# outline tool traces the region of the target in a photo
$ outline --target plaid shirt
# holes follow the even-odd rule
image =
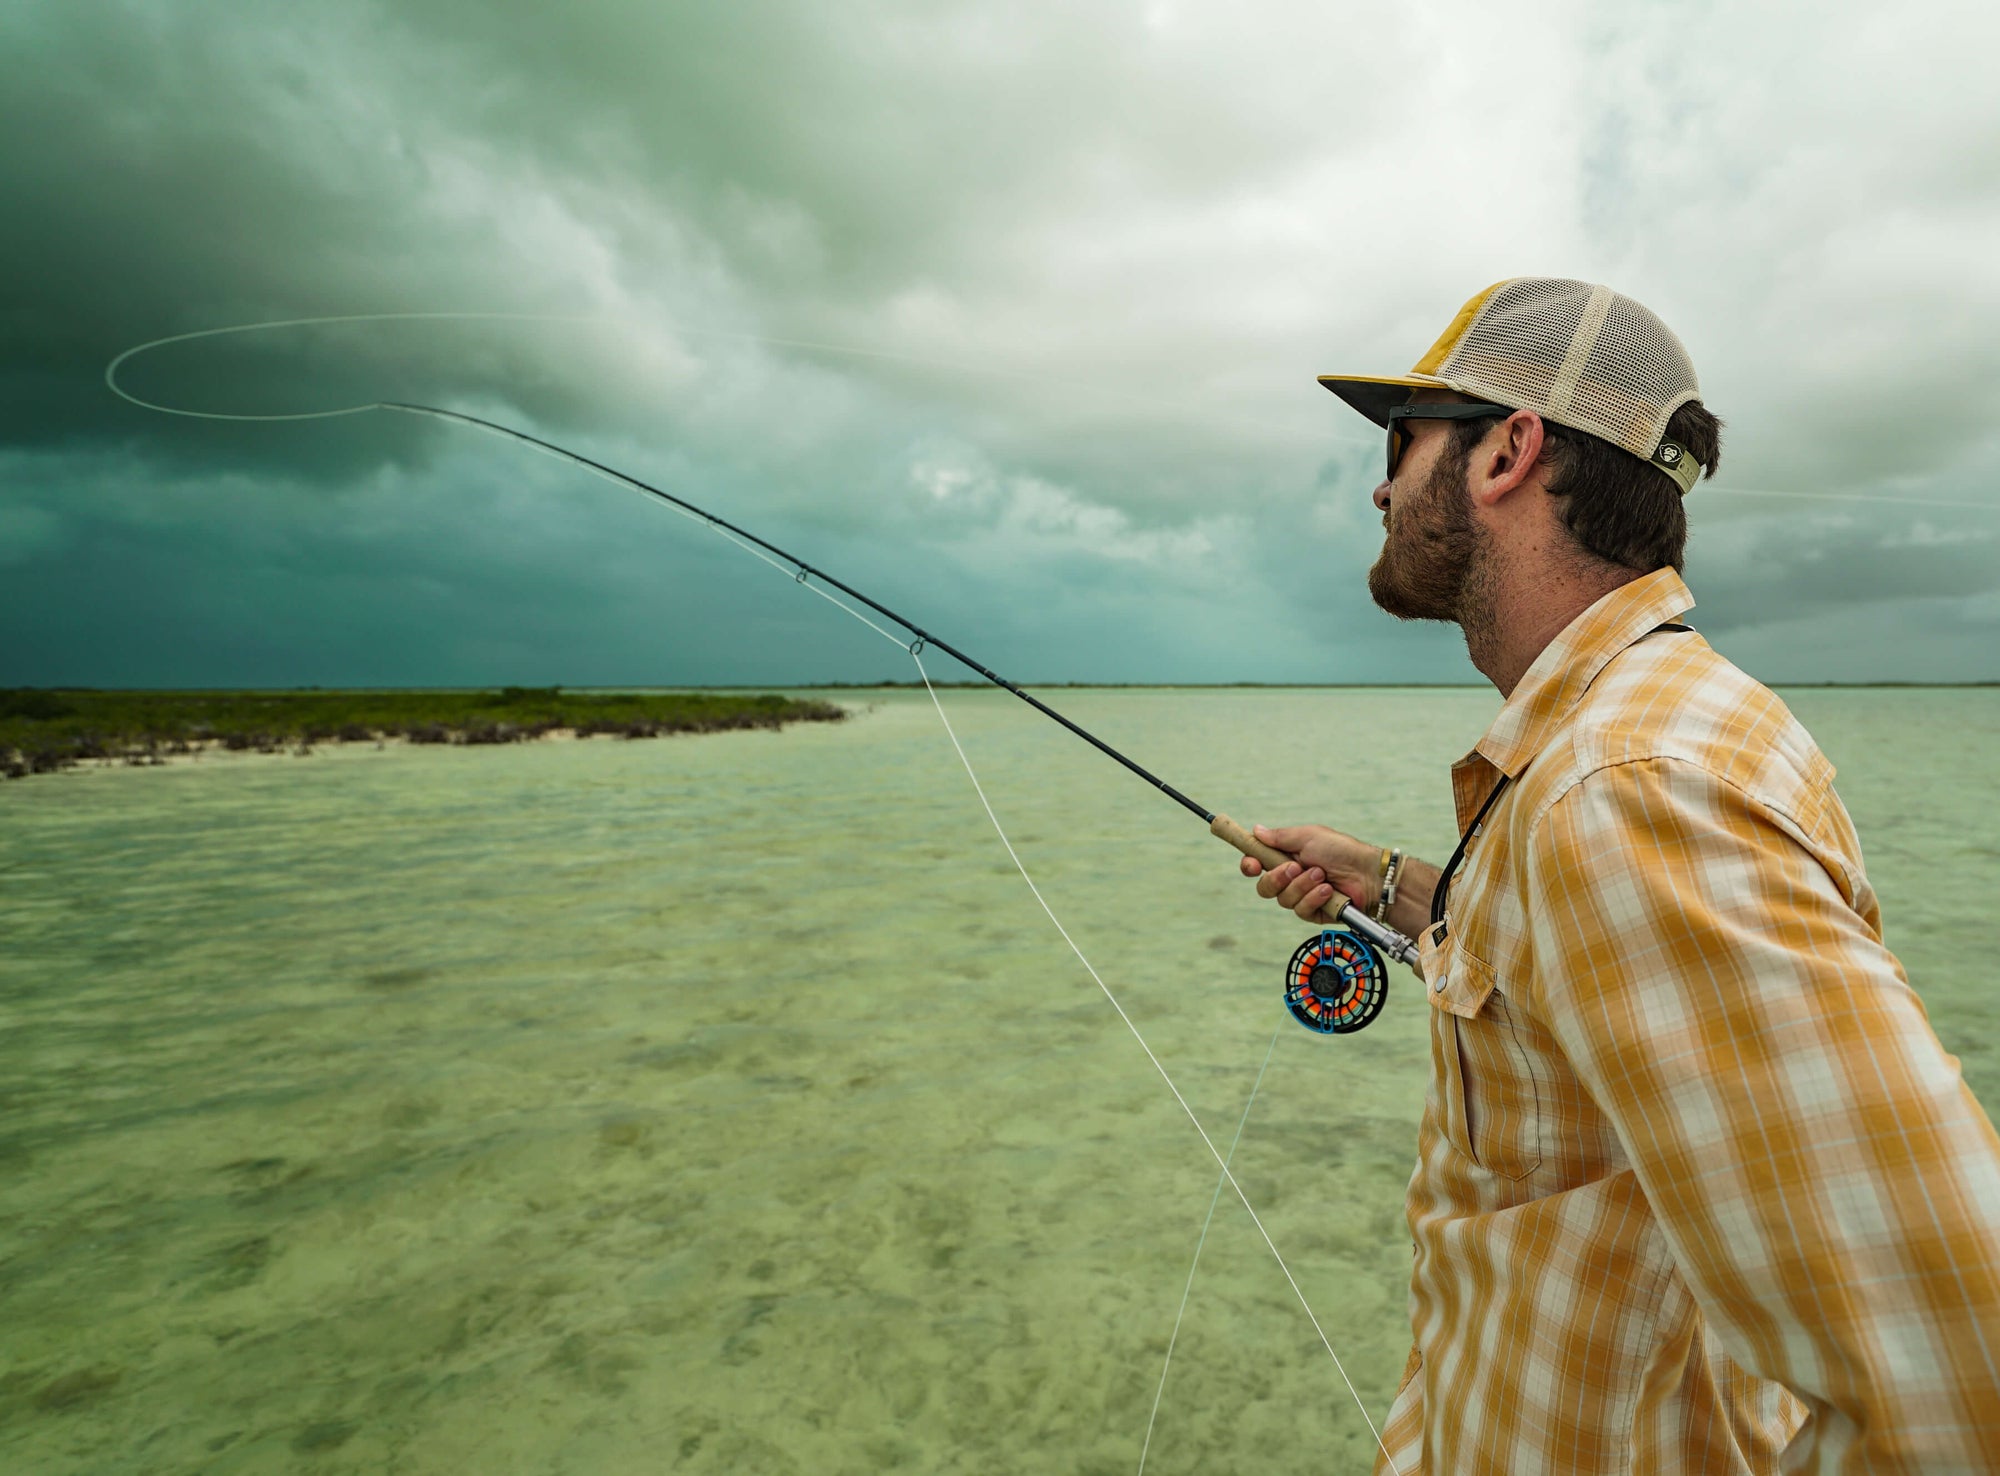
[[[1657,630],[1693,605],[1678,575],[1665,569],[1613,591],[1580,616],[1542,653],[1452,781],[1462,827],[1505,774],[1510,779],[1451,885],[1447,925],[1422,941],[1432,1020],[1432,1077],[1408,1199],[1415,1349],[1386,1425],[1378,1473],[1688,1473],[2000,1471],[2000,1143],[1881,937],[1878,908],[1828,762],[1781,702],[1690,633]]]

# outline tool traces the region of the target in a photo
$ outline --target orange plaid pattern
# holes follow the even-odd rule
[[[1504,774],[1511,778],[1452,884],[1445,936],[1424,935],[1425,990],[1433,1007],[1432,1078],[1409,1197],[1415,1353],[1385,1425],[1378,1473],[1533,1473],[2000,1472],[2000,1143],[1881,937],[1878,908],[1828,762],[1782,703],[1691,633],[1657,631],[1693,605],[1683,582],[1668,569],[1623,586],[1592,606],[1543,652],[1453,780],[1461,827]]]

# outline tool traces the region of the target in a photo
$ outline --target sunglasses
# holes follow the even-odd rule
[[[1402,423],[1411,420],[1443,420],[1452,421],[1507,417],[1515,412],[1509,407],[1480,403],[1397,404],[1386,411],[1387,439],[1387,462],[1386,479],[1393,480],[1400,459],[1413,439],[1412,431]]]

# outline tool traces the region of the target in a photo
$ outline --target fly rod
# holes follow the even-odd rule
[[[518,429],[471,414],[417,403],[382,401],[371,407],[467,424],[518,441],[649,495],[784,562],[801,585],[813,579],[853,599],[911,633],[906,647],[914,656],[930,645],[942,650],[989,682],[1013,694],[1202,819],[1210,833],[1270,869],[1295,859],[1261,842],[1226,814],[1211,811],[1046,703],[945,640],[849,584],[754,533],[683,498],[584,455]],[[1380,1011],[1386,991],[1382,955],[1414,967],[1419,953],[1415,942],[1342,899],[1317,913],[1325,931],[1299,949],[1287,971],[1286,1003],[1301,1024],[1320,1033],[1348,1033],[1369,1024]]]

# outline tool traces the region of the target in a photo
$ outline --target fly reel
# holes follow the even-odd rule
[[[1299,946],[1288,965],[1284,992],[1287,1009],[1302,1026],[1318,1034],[1344,1034],[1358,1031],[1374,1021],[1385,1005],[1387,984],[1386,965],[1380,952],[1366,939],[1351,931],[1327,929]]]

